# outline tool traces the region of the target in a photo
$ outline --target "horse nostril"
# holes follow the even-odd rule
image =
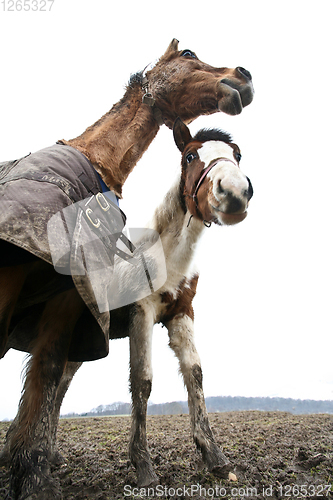
[[[252,79],[251,73],[249,71],[242,67],[237,67],[236,69],[246,80],[251,81]]]
[[[247,198],[249,202],[250,200],[253,196],[253,189],[252,184],[249,178],[247,176],[246,178],[248,182],[248,186],[249,185],[245,195]]]
[[[220,194],[222,195],[225,191],[222,186],[222,179],[219,183],[218,181],[217,191],[219,195]]]

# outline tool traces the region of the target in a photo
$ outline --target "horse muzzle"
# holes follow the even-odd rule
[[[247,206],[236,211],[232,211],[229,206],[225,205],[224,211],[218,206],[211,204],[212,210],[215,217],[220,224],[227,225],[232,225],[237,224],[243,221],[247,216]],[[235,200],[241,207],[241,200]]]
[[[242,214],[226,214],[222,213],[220,217],[224,225],[234,225],[239,223],[243,221],[247,216],[247,212],[243,212]]]
[[[254,90],[252,82],[252,78],[250,72],[241,67],[237,67],[235,71],[235,77],[231,77],[223,78],[218,84],[218,108],[225,113],[232,115],[236,115],[240,113],[244,107],[248,105],[252,102],[254,94]]]
[[[253,195],[253,190],[251,182],[249,178],[245,176],[238,170],[236,176],[230,174],[222,176],[218,175],[213,181],[213,195],[210,203],[215,215],[220,222],[227,225],[237,224],[245,219],[247,215],[247,210],[249,202]]]
[[[233,225],[238,223],[242,221],[247,217],[247,211],[248,203],[246,203],[241,199],[234,197],[230,197],[230,200],[224,200],[222,204],[216,205],[211,203],[212,210],[219,223],[226,225]]]

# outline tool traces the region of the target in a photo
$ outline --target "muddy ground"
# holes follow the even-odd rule
[[[65,500],[110,500],[130,498],[155,498],[179,500],[188,499],[260,499],[333,498],[333,415],[307,415],[299,416],[286,413],[253,411],[210,414],[210,422],[217,441],[233,465],[237,481],[222,480],[209,473],[203,468],[190,436],[188,415],[164,416],[152,416],[148,418],[148,436],[152,459],[161,484],[153,490],[136,490],[135,473],[128,460],[128,445],[130,425],[130,417],[85,418],[61,420],[58,435],[59,449],[66,460],[63,464],[53,469],[53,476],[60,480]],[[8,470],[0,466],[0,499],[6,498],[8,486]],[[3,442],[8,423],[0,423],[0,447]]]

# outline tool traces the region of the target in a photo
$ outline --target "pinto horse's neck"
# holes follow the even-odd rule
[[[151,107],[142,103],[143,90],[140,83],[130,84],[124,96],[110,111],[78,137],[69,141],[61,140],[62,143],[73,147],[80,151],[88,158],[109,188],[115,192],[117,196],[121,197],[123,184],[136,164],[155,137],[159,129],[159,124],[155,118]]]
[[[161,238],[163,245],[168,273],[168,276],[175,276],[176,280],[181,279],[191,264],[197,244],[205,229],[203,222],[194,217],[192,219],[190,213],[186,208],[184,212],[184,201],[182,198],[180,188],[180,177],[177,182],[173,185],[166,195],[161,205],[156,209],[150,226],[158,232]]]

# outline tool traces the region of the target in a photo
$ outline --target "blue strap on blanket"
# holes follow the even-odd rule
[[[98,177],[102,190],[102,192],[110,201],[119,206],[119,199],[115,194],[114,192],[110,191],[110,190],[102,179],[98,172],[96,171]]]

